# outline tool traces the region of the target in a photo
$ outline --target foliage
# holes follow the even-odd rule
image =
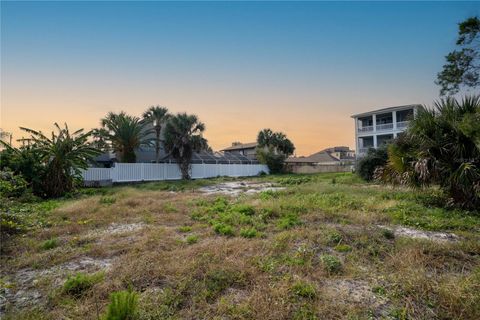
[[[194,244],[198,242],[199,237],[196,235],[188,235],[185,240],[187,244]]]
[[[245,238],[253,238],[258,236],[259,235],[258,231],[254,228],[242,228],[240,231],[240,235]]]
[[[88,162],[100,153],[97,149],[93,148],[88,140],[91,135],[91,131],[84,133],[82,128],[70,134],[69,127],[65,124],[65,128],[62,128],[55,122],[57,133],[52,132],[51,138],[49,138],[39,131],[21,127],[21,129],[32,135],[28,138],[19,140],[30,144],[33,152],[37,155],[43,167],[39,189],[34,189],[34,192],[43,197],[58,197],[73,190],[75,186],[75,180],[80,178],[82,169],[88,168]]]
[[[294,295],[298,297],[312,299],[316,297],[316,291],[315,287],[311,284],[303,281],[298,281],[292,286],[291,290]]]
[[[340,260],[335,256],[327,254],[325,254],[320,257],[320,259],[325,269],[328,273],[337,273],[341,270],[342,266],[342,264]]]
[[[58,239],[54,238],[46,240],[41,244],[41,249],[44,250],[50,250],[57,247],[58,245]]]
[[[134,320],[138,318],[138,293],[131,290],[125,290],[112,293],[110,297],[110,304],[108,305],[106,314],[101,318],[104,320]]]
[[[191,159],[194,152],[199,152],[208,148],[207,140],[202,135],[205,129],[205,125],[200,121],[196,115],[189,115],[185,113],[180,113],[171,117],[169,122],[165,125],[165,147],[167,151],[177,162],[182,174],[182,179],[190,180],[190,175]]]
[[[388,159],[387,146],[381,146],[376,149],[372,148],[368,150],[367,154],[357,162],[356,171],[360,177],[366,181],[370,181],[374,179],[374,173],[376,168],[386,165]]]
[[[106,117],[101,120],[102,128],[96,130],[95,135],[98,137],[109,141],[111,147],[119,156],[121,162],[133,163],[136,162],[136,157],[135,150],[142,146],[150,145],[151,141],[149,137],[151,131],[146,130],[146,123],[137,117],[128,115],[123,111],[117,114],[112,112],[108,113]]]
[[[103,280],[104,276],[104,273],[100,272],[99,273],[91,274],[78,273],[73,276],[69,276],[64,284],[63,289],[64,293],[75,297],[79,297],[92,287],[97,283]]]
[[[144,122],[152,125],[155,132],[155,149],[156,157],[155,157],[157,164],[159,161],[159,156],[161,144],[161,134],[162,126],[170,117],[170,113],[169,115],[167,107],[155,106],[151,106],[148,110],[143,113],[143,118]]]
[[[480,96],[465,97],[461,102],[450,97],[434,103],[434,108],[421,110],[413,121],[403,137],[395,142],[389,150],[389,160],[387,165],[375,174],[378,180],[390,183],[397,183],[415,187],[434,185],[439,185],[449,199],[450,204],[472,209],[480,207]]]
[[[295,149],[293,143],[288,139],[284,133],[280,132],[274,132],[270,129],[263,129],[258,133],[257,140],[257,149],[256,151],[258,160],[262,163],[268,166],[270,173],[281,173],[284,167],[284,162],[288,156],[292,155]]]
[[[22,195],[28,189],[28,185],[24,178],[20,175],[15,174],[11,171],[0,171],[0,197],[18,197]]]
[[[441,85],[441,95],[450,94],[455,94],[459,92],[461,86],[475,88],[480,85],[480,23],[479,17],[470,17],[459,24],[458,38],[455,44],[459,47],[459,51],[455,50],[449,53],[446,57],[446,63],[443,67],[443,69],[437,76],[436,84]]]

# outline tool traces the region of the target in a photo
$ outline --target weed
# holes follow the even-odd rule
[[[299,218],[297,214],[291,213],[289,213],[280,218],[277,222],[277,226],[281,229],[289,229],[296,226],[301,224],[302,223]]]
[[[312,299],[316,297],[316,291],[315,287],[311,284],[307,282],[303,281],[296,281],[291,288],[291,292],[297,297]]]
[[[120,291],[112,293],[110,297],[110,303],[107,308],[106,312],[102,319],[103,320],[133,320],[138,318],[138,294],[133,291],[129,290],[127,291]]]
[[[339,244],[342,240],[342,236],[339,232],[335,231],[330,231],[332,232],[327,233],[327,240],[329,245],[335,245]]]
[[[111,196],[104,196],[100,198],[99,202],[100,204],[109,205],[114,204],[116,202],[116,198]]]
[[[234,234],[234,230],[232,226],[222,223],[215,223],[213,227],[215,232],[218,234],[226,236],[233,236]]]
[[[391,240],[395,238],[395,235],[393,231],[389,229],[382,229],[382,235],[387,239]]]
[[[239,284],[243,282],[242,276],[239,272],[235,271],[221,269],[213,270],[207,273],[205,277],[206,297],[207,301],[213,301],[221,292],[235,284]]]
[[[240,235],[245,238],[253,238],[258,236],[259,235],[258,231],[254,228],[242,228],[240,232]]]
[[[315,313],[315,311],[312,305],[310,304],[303,304],[297,308],[294,312],[292,316],[292,320],[317,320],[318,318]]]
[[[342,266],[342,264],[340,260],[336,257],[332,255],[325,254],[320,257],[320,258],[325,270],[329,273],[337,273],[341,270]]]
[[[92,274],[77,273],[76,275],[68,277],[63,287],[63,293],[76,297],[80,296],[86,291],[92,287],[97,283],[104,279],[104,275],[103,271],[98,273]]]
[[[243,204],[238,204],[234,206],[230,209],[234,212],[236,212],[249,216],[251,216],[255,214],[255,210],[252,206]]]
[[[41,249],[44,250],[49,250],[57,247],[59,244],[58,240],[56,238],[52,238],[52,239],[45,240],[41,245]]]
[[[198,236],[196,235],[191,235],[187,236],[185,240],[187,244],[194,244],[198,242]]]
[[[333,248],[335,249],[335,250],[339,252],[350,252],[352,249],[352,247],[346,244],[339,244]]]
[[[192,227],[190,226],[182,226],[178,228],[178,231],[184,233],[190,232],[192,229]]]

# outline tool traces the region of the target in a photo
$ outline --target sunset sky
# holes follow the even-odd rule
[[[333,145],[354,145],[353,114],[381,107],[416,103],[429,104],[438,97],[439,88],[433,83],[444,62],[444,56],[454,48],[458,23],[468,17],[480,14],[480,4],[475,2],[371,3],[347,2],[335,3],[241,2],[180,2],[174,3],[143,2],[1,2],[1,128],[14,133],[14,140],[22,137],[19,126],[50,131],[54,122],[67,122],[71,128],[94,128],[108,111],[122,111],[139,116],[150,105],[165,105],[173,112],[184,111],[197,114],[207,127],[205,135],[215,150],[229,146],[232,141],[251,142],[262,127],[285,132],[297,147],[296,155],[306,155]]]

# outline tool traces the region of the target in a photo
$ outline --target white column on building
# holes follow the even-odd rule
[[[373,127],[373,131],[376,132],[376,116],[374,113],[372,116]]]
[[[373,138],[374,147],[376,150],[377,146],[377,135],[375,134],[374,133]]]
[[[397,130],[396,115],[396,111],[393,111],[392,113],[393,129],[393,130]]]
[[[355,133],[354,138],[355,136],[355,140],[356,156],[359,152],[358,129],[358,119],[356,118],[354,118],[355,126]]]

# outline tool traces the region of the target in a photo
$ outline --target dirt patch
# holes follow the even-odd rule
[[[272,183],[259,183],[244,181],[238,182],[231,182],[221,183],[216,185],[210,186],[206,186],[199,189],[202,193],[209,195],[210,194],[223,194],[227,195],[236,196],[243,193],[248,194],[253,194],[258,193],[264,191],[274,191],[283,190],[286,188],[277,186]]]
[[[96,259],[89,257],[79,257],[81,258],[47,269],[22,269],[13,274],[3,277],[4,283],[0,289],[0,314],[4,311],[8,304],[19,309],[31,306],[45,303],[45,297],[37,287],[38,283],[43,280],[48,279],[53,287],[58,287],[62,285],[67,275],[77,272],[94,272],[102,270],[107,271],[112,267],[112,259]]]
[[[392,228],[384,226],[379,226],[379,227],[390,230],[394,232],[395,236],[400,236],[413,238],[418,239],[425,239],[438,242],[455,242],[459,240],[459,238],[456,234],[441,232],[425,231],[411,228],[403,227],[396,227]]]
[[[367,281],[348,279],[333,279],[329,280],[326,280],[322,282],[324,293],[332,299],[336,301],[340,301],[347,304],[358,304],[370,307],[374,312],[375,316],[386,316],[388,313],[388,300],[375,294]]]

